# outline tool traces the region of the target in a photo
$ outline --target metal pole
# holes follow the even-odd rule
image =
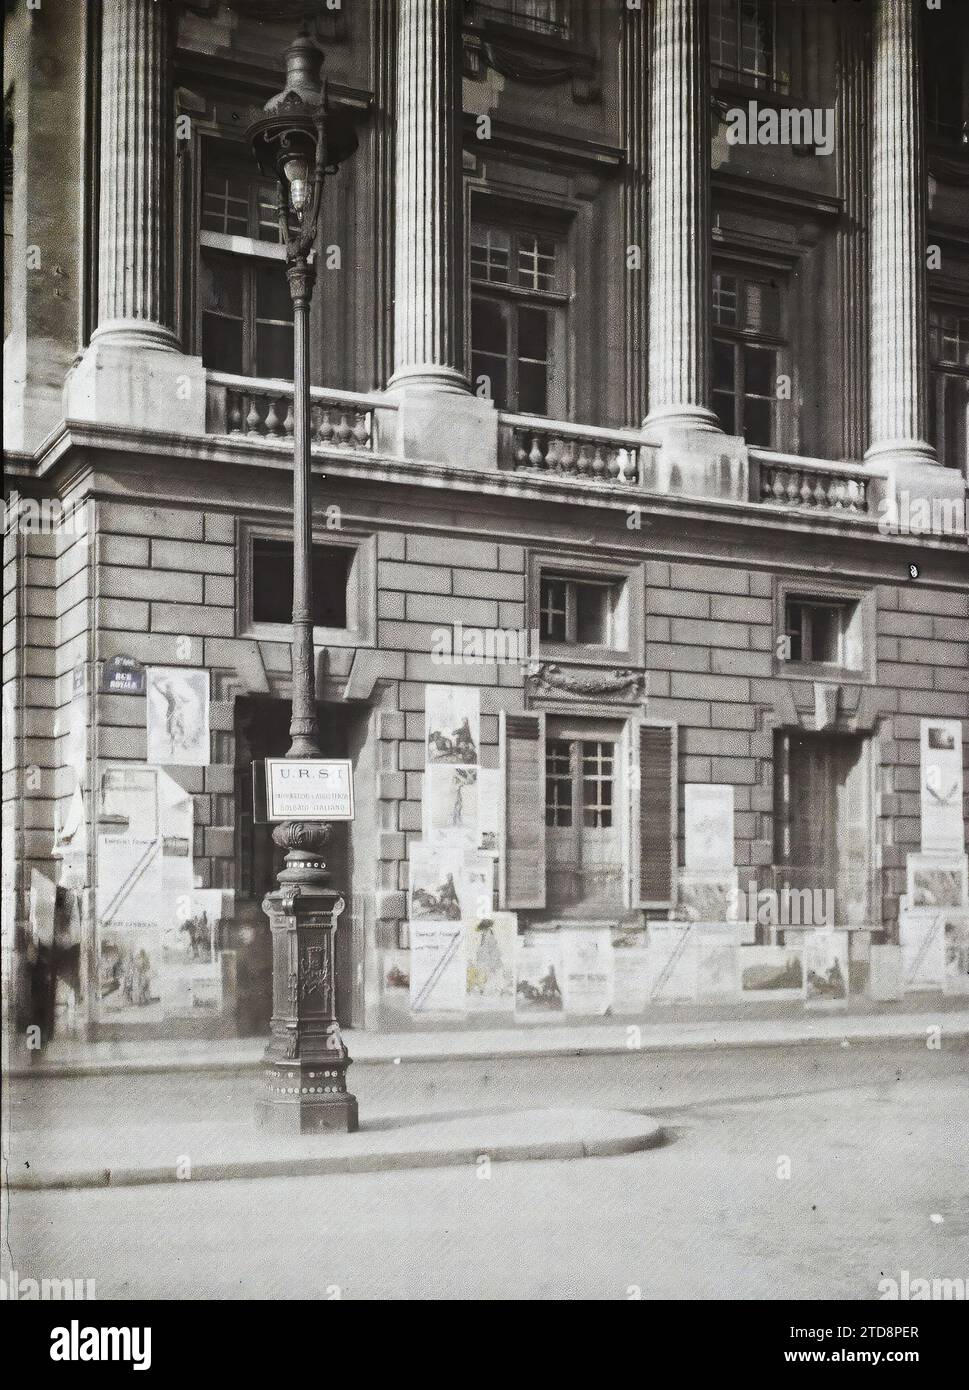
[[[309,350],[309,315],[316,270],[303,255],[288,265],[287,272],[294,309],[294,521],[292,641],[292,703],[289,757],[320,757],[316,710],[312,575],[312,503],[310,437]]]

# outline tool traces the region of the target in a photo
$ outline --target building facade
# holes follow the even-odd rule
[[[292,319],[270,188],[256,171],[243,136],[253,111],[282,83],[283,52],[302,23],[325,51],[330,99],[354,115],[360,147],[326,184],[312,319],[317,694],[325,755],[353,760],[356,816],[338,829],[330,867],[348,902],[339,938],[340,1021],[369,1029],[472,1018],[434,974],[449,975],[441,945],[414,919],[465,921],[465,907],[420,911],[409,892],[433,893],[488,854],[497,937],[509,930],[539,964],[517,1004],[541,1006],[547,967],[582,931],[594,950],[658,949],[668,923],[736,920],[743,949],[770,952],[801,942],[755,908],[763,892],[825,894],[826,923],[850,938],[852,989],[869,993],[876,949],[900,944],[900,914],[933,900],[913,896],[913,871],[964,866],[960,722],[969,716],[966,564],[967,414],[969,414],[969,14],[915,0],[69,0],[6,6],[3,968],[20,1027],[37,1019],[31,977],[40,948],[53,940],[54,1031],[90,1037],[259,1034],[267,1031],[270,997],[265,896],[279,855],[253,794],[253,767],[288,748],[292,576]],[[958,762],[957,836],[949,786],[932,788],[932,769]],[[951,800],[938,835],[930,793]],[[592,989],[575,1015],[601,1012]]]

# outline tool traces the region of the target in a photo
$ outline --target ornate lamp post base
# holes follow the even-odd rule
[[[328,875],[319,856],[329,836],[329,826],[285,823],[272,832],[277,843],[290,848],[278,889],[267,895],[262,904],[270,919],[273,960],[273,1010],[270,1041],[265,1054],[265,1093],[256,1103],[256,1124],[274,1133],[307,1134],[355,1131],[358,1127],[357,1099],[346,1090],[346,1071],[351,1062],[335,1014],[335,953],[337,922],[346,904],[341,894],[325,885]]]

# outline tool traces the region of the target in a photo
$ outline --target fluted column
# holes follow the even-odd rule
[[[709,172],[710,160],[708,15],[707,0],[654,0],[651,41],[651,84],[649,228],[649,413],[646,423],[654,434],[663,435],[672,429],[719,429],[710,402],[710,245]]]
[[[922,112],[916,0],[876,0],[873,22],[870,368],[870,443],[866,457],[934,460],[934,452],[925,440],[927,371],[925,256],[926,252]]]
[[[462,115],[461,0],[398,0],[397,17],[394,366],[390,387],[467,392],[469,388],[464,373],[464,247],[461,127]]]
[[[870,276],[869,259],[868,194],[870,187],[870,67],[866,31],[866,17],[850,9],[840,16],[837,139],[838,188],[845,208],[837,233],[841,352],[841,454],[848,459],[861,459],[867,445],[869,417],[868,396],[868,331],[870,324],[869,294]]]
[[[172,238],[172,184],[174,157],[174,120],[171,69],[175,6],[155,0],[104,0],[102,24],[98,324],[91,341],[176,349],[174,326]]]
[[[620,126],[621,142],[626,154],[620,187],[620,202],[625,253],[627,257],[624,282],[623,344],[624,386],[624,421],[631,426],[638,426],[647,407],[648,333],[648,266],[642,254],[646,237],[649,203],[649,12],[627,8],[622,11],[619,73],[620,87]],[[629,265],[629,247],[640,250],[639,260]]]

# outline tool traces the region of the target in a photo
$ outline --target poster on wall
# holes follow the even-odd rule
[[[482,851],[497,853],[499,842],[499,819],[501,776],[500,770],[479,768],[478,777],[479,846]]]
[[[719,870],[730,871],[734,865],[734,787],[727,785],[685,784],[685,848],[684,861],[686,869],[708,873]]]
[[[740,952],[741,993],[746,1000],[761,1000],[765,1002],[790,1002],[804,999],[804,970],[802,950],[784,946],[744,946]]]
[[[465,946],[467,970],[467,1007],[470,1012],[513,1012],[515,1005],[515,959],[517,940],[517,915],[509,912],[495,912],[465,924]]]
[[[158,771],[140,764],[103,768],[100,779],[97,811],[99,827],[111,826],[116,834],[143,840],[153,839],[160,835],[158,805]]]
[[[924,854],[907,855],[907,905],[911,908],[956,908],[969,905],[969,862],[965,855]]]
[[[516,985],[515,1008],[517,1013],[537,1018],[556,1018],[563,1010],[561,949],[556,936],[535,933],[528,938],[518,937],[516,957]]]
[[[944,989],[947,994],[962,995],[969,994],[969,912],[945,912],[944,925],[944,946],[945,960]]]
[[[429,685],[425,689],[425,711],[426,763],[428,767],[440,764],[477,766],[480,760],[480,690],[475,686]]]
[[[849,933],[821,929],[804,933],[805,1002],[815,1007],[836,1007],[847,1003],[849,984]]]
[[[457,883],[464,869],[464,856],[461,851],[446,850],[415,843],[409,850],[409,875],[410,917],[412,921],[460,921],[462,914]]]
[[[158,765],[208,766],[210,759],[209,710],[209,671],[178,667],[147,667],[147,762]]]
[[[922,719],[920,726],[920,774],[921,846],[923,852],[961,854],[965,846],[965,826],[963,816],[963,773],[961,724],[959,720]]]
[[[466,985],[467,979],[464,928],[460,923],[419,921],[409,923],[410,957],[410,1007],[412,1012],[464,1012],[466,1005]]]
[[[569,927],[561,928],[563,1002],[566,1013],[577,1015],[600,1016],[609,1011],[613,1001],[614,969],[612,940],[609,927]]]
[[[738,871],[733,869],[704,873],[697,871],[680,871],[678,875],[678,890],[676,915],[679,920],[697,922],[734,921],[742,904],[746,907],[746,902],[738,887]]]
[[[945,926],[948,913],[944,910],[920,907],[905,907],[899,911],[899,943],[901,948],[903,985],[905,991],[940,991],[945,987],[946,970],[945,947]]]
[[[649,927],[650,975],[650,998],[652,1002],[695,1001],[697,990],[697,959],[691,925],[683,922],[650,922]]]
[[[740,991],[739,965],[740,933],[738,924],[728,922],[696,922],[692,928],[696,961],[697,999],[703,1003],[738,998]]]
[[[477,848],[479,839],[478,818],[478,768],[474,766],[441,765],[427,767],[424,778],[424,804],[425,838],[428,844],[473,849]]]
[[[495,861],[491,856],[475,851],[465,851],[459,858],[456,879],[456,885],[462,919],[468,921],[490,915],[494,906],[494,885]]]

